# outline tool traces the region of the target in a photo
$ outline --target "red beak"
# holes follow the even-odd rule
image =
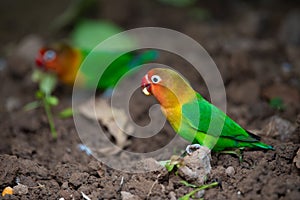
[[[45,69],[45,67],[44,63],[45,65],[43,57],[45,50],[43,47],[42,49],[40,49],[37,56],[35,60],[36,65],[40,68]]]
[[[38,67],[42,68],[44,64],[43,65],[43,60],[41,56],[42,55],[38,55],[38,57],[36,57],[35,62]]]
[[[151,84],[149,80],[148,79],[148,75],[146,74],[142,79],[141,85],[142,91],[144,94],[148,96],[149,95],[151,95]]]

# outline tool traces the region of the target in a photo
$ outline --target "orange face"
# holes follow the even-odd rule
[[[73,84],[78,70],[82,61],[82,57],[80,51],[66,44],[62,43],[57,43],[59,44],[54,44],[50,46],[42,48],[39,52],[38,57],[37,55],[36,62],[37,66],[44,70],[49,71],[55,73],[62,82],[68,84]]]
[[[156,68],[149,71],[142,79],[141,87],[144,94],[149,95],[153,94],[163,107],[167,107],[177,105],[185,102],[195,96],[195,93],[186,81],[176,72],[172,70],[164,68]]]

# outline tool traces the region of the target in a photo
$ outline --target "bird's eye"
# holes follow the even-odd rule
[[[160,76],[156,75],[153,75],[151,78],[152,82],[156,84],[160,82],[161,80]]]
[[[46,51],[43,57],[44,60],[47,61],[51,61],[55,59],[56,57],[56,55],[55,51],[51,50],[47,50],[49,51]]]

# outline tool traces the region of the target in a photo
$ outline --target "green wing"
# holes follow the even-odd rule
[[[197,95],[197,99],[191,102],[187,103],[182,106],[182,120],[187,123],[194,129],[195,129],[199,132],[212,136],[217,137],[219,136],[238,141],[247,142],[255,142],[259,140],[259,137],[252,134],[248,132],[230,118],[222,111],[210,103],[198,94]],[[223,128],[220,127],[224,124]]]
[[[106,89],[114,86],[119,80],[121,78],[129,71],[134,68],[138,68],[139,65],[154,61],[158,56],[158,52],[154,50],[145,51],[137,55],[132,52],[126,53],[114,60],[114,58],[118,56],[119,52],[100,52],[96,50],[92,52],[82,51],[82,54],[85,56],[89,55],[86,60],[84,60],[80,69],[82,73],[86,79],[86,87],[91,88],[97,85],[97,89]],[[106,63],[107,60],[111,60],[114,61],[107,66],[110,63]],[[101,78],[99,77],[101,73]]]

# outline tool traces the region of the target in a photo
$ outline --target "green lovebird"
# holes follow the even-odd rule
[[[261,142],[259,136],[253,134],[243,128],[229,117],[222,111],[210,103],[194,90],[187,81],[176,72],[172,70],[163,68],[156,68],[149,71],[142,79],[142,90],[145,95],[149,95],[153,94],[160,104],[163,113],[173,128],[181,137],[194,144],[205,146],[214,151],[221,151],[230,148],[242,148],[244,147],[271,150],[275,149],[271,146]]]
[[[89,62],[84,68],[79,68],[91,51],[80,49],[64,43],[55,43],[41,48],[36,58],[36,62],[37,66],[44,70],[56,74],[59,80],[66,85],[73,85],[76,78],[79,78],[79,83],[82,88],[90,88],[94,86],[101,90],[114,87],[120,78],[128,72],[142,64],[153,61],[158,57],[158,52],[154,50],[148,50],[138,54],[131,52],[122,55],[107,67],[101,77],[101,79],[97,74],[97,70],[106,67],[102,65],[102,62],[118,53],[119,52],[93,52],[92,57],[90,57]]]
[[[127,50],[139,49],[137,41],[133,38],[125,34],[110,41],[111,44],[105,48],[97,48],[97,46],[109,38],[120,34],[123,30],[116,25],[108,21],[84,19],[79,21],[71,32],[67,43],[63,42],[58,42],[47,45],[40,49],[36,58],[36,63],[39,68],[51,73],[55,74],[61,83],[72,86],[76,80],[76,85],[82,88],[89,89],[97,87],[100,90],[112,89],[120,79],[129,72],[138,69],[138,66],[156,60],[158,56],[158,51],[154,50],[147,50],[140,52],[127,52]],[[106,61],[112,61],[112,63],[106,63]]]

